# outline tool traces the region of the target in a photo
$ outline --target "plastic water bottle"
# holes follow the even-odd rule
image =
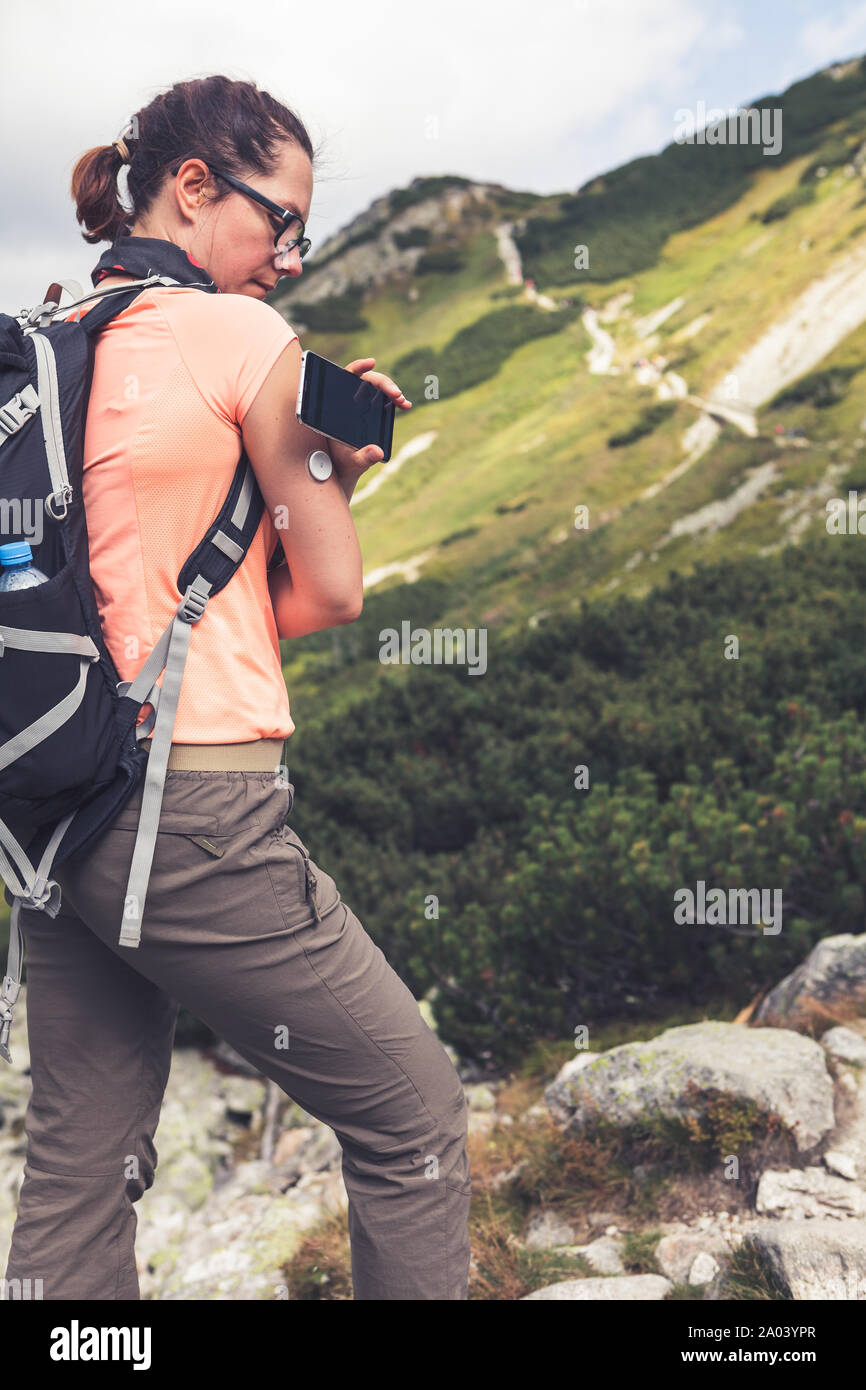
[[[32,564],[32,551],[28,542],[16,542],[0,546],[0,593],[33,587],[48,581],[48,577],[40,570]]]

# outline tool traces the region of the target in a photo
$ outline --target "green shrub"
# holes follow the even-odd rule
[[[866,652],[851,638],[850,619],[866,603],[866,553],[858,541],[824,535],[781,554],[704,567],[669,582],[643,599],[605,600],[512,636],[496,633],[496,656],[481,679],[462,666],[380,667],[381,629],[435,625],[464,595],[426,580],[369,595],[359,620],[339,633],[352,662],[376,663],[376,690],[336,718],[303,716],[290,754],[302,835],[417,998],[436,985],[435,1011],[442,1038],[473,1059],[517,1060],[538,1038],[569,1035],[576,1021],[627,1017],[636,999],[649,1014],[717,995],[746,1000],[793,969],[821,937],[862,930],[866,891]],[[702,879],[713,887],[779,886],[784,904],[782,932],[674,923],[674,891]],[[331,633],[294,642],[323,660],[323,689],[332,680]],[[734,630],[742,637],[742,659],[723,661],[723,636]],[[574,788],[575,764],[590,767],[590,789]],[[426,915],[430,893],[438,898],[438,918]]]
[[[395,245],[400,249],[422,246],[427,246],[430,240],[431,234],[430,229],[422,226],[413,226],[402,232],[396,230],[392,231],[391,235]]]
[[[810,184],[800,184],[777,199],[764,210],[760,216],[759,220],[766,224],[776,220],[781,220],[797,207],[813,202],[815,195],[814,186]]]
[[[805,403],[809,403],[819,408],[824,408],[835,404],[843,398],[846,393],[849,381],[853,376],[862,371],[866,363],[858,363],[837,366],[809,373],[776,394],[768,404],[771,409]]]
[[[462,268],[464,261],[458,250],[451,245],[437,249],[432,249],[422,254],[418,259],[415,266],[416,273],[421,274],[439,272],[452,273]]]
[[[866,893],[866,654],[851,621],[866,605],[866,551],[860,539],[820,535],[784,552],[699,567],[689,576],[675,575],[644,599],[608,598],[514,634],[495,630],[483,678],[462,665],[384,667],[379,660],[383,628],[433,628],[470,599],[457,582],[428,578],[370,593],[356,623],[294,640],[291,650],[322,675],[288,747],[299,834],[417,998],[435,988],[434,1009],[442,1038],[480,1065],[516,1063],[538,1039],[568,1038],[577,1023],[627,1019],[639,1002],[643,1017],[660,1017],[718,996],[746,1001],[793,970],[820,938],[863,931]],[[765,935],[760,925],[678,924],[674,893],[700,880],[715,888],[763,887],[782,891],[782,931]],[[715,1151],[737,1139],[743,1115],[709,1109],[700,1136]],[[376,674],[373,690],[346,703],[363,662]],[[338,713],[328,713],[337,664],[347,667]],[[723,660],[724,636],[739,633],[741,659]],[[589,768],[590,787],[574,787],[577,765]]]
[[[671,401],[660,401],[647,408],[631,426],[610,436],[607,441],[607,447],[612,448],[623,447],[652,432],[676,410],[676,404]]]
[[[444,537],[440,543],[442,546],[446,546],[464,538],[474,535],[480,530],[479,526],[474,524],[453,532]]]
[[[305,324],[314,332],[354,332],[370,327],[360,311],[360,296],[357,291],[347,291],[340,295],[334,295],[309,303],[294,300],[283,309],[289,323],[294,319]]]

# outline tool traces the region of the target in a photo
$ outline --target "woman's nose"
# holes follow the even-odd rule
[[[281,273],[296,276],[301,273],[301,259],[297,246],[287,250],[276,251],[274,257],[274,268]]]

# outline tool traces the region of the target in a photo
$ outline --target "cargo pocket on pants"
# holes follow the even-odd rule
[[[276,899],[287,927],[292,929],[318,922],[340,902],[340,894],[333,879],[314,863],[302,841],[287,824],[282,824],[273,834],[267,849],[265,862]]]

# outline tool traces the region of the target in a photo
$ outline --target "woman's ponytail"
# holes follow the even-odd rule
[[[242,178],[250,173],[268,175],[277,168],[281,145],[287,141],[302,149],[313,163],[316,156],[307,129],[291,109],[252,83],[217,74],[174,84],[130,117],[117,143],[90,149],[77,160],[71,179],[71,192],[86,242],[114,241],[146,216],[161,188],[187,158],[195,158]],[[127,208],[118,199],[117,175],[124,163],[128,168],[123,192]],[[218,188],[209,201],[217,202],[231,194],[231,187]]]
[[[77,220],[86,230],[82,233],[84,240],[91,244],[106,240],[113,242],[129,220],[129,215],[118,199],[117,174],[125,161],[115,144],[91,148],[78,159],[72,174],[70,189],[76,208]]]

